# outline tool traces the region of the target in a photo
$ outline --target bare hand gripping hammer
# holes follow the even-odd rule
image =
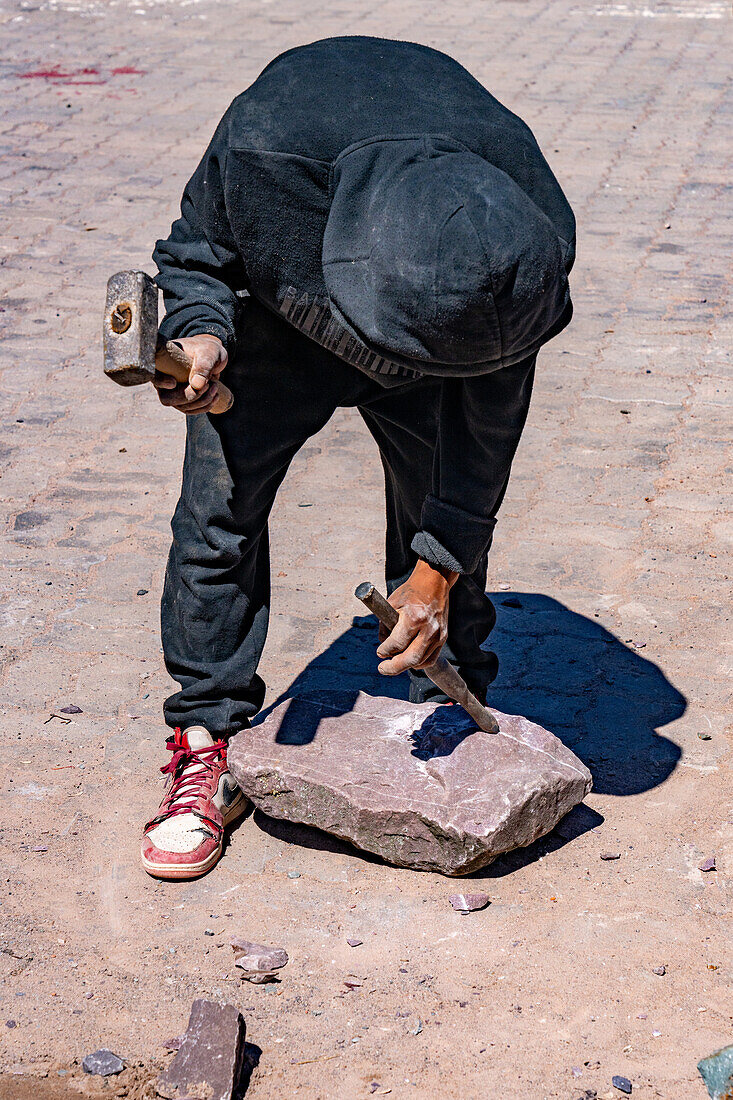
[[[153,381],[155,375],[158,325],[158,287],[146,273],[139,271],[122,271],[109,278],[103,326],[104,362],[104,373],[122,386],[131,386]],[[166,371],[179,382],[187,384],[192,361],[177,341],[167,341],[165,349],[175,365]],[[221,381],[217,380],[218,394],[209,412],[216,414],[226,412],[233,404],[233,394]]]
[[[495,717],[473,694],[456,669],[440,654],[435,662],[422,669],[432,682],[451,699],[463,707],[480,729],[488,733],[499,733],[499,725]],[[370,582],[362,582],[354,593],[391,633],[400,618],[397,612]]]

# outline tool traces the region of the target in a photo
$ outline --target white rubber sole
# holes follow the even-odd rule
[[[153,877],[168,880],[186,880],[199,877],[212,869],[221,857],[223,846],[221,843],[206,859],[195,863],[181,864],[167,864],[148,861],[141,853],[141,865],[146,872]]]

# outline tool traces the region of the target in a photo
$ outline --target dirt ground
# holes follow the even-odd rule
[[[552,1100],[621,1096],[610,1078],[625,1075],[639,1100],[703,1100],[697,1060],[733,1040],[731,921],[733,858],[730,734],[730,346],[730,14],[723,1],[479,0],[361,4],[348,0],[0,0],[3,39],[0,192],[4,199],[0,318],[0,578],[3,891],[0,912],[0,1099],[69,1100],[79,1094],[149,1100],[151,1072],[169,1058],[163,1042],[183,1031],[194,996],[225,999],[239,1006],[247,1022],[253,1100],[453,1097]],[[574,324],[541,353],[535,399],[491,552],[490,585],[500,612],[493,642],[502,664],[492,697],[499,709],[527,714],[563,738],[594,772],[595,790],[548,838],[500,860],[470,882],[491,894],[488,909],[463,917],[447,903],[456,881],[384,866],[318,834],[250,816],[235,830],[221,865],[198,883],[156,884],[137,865],[138,830],[157,804],[164,760],[161,703],[171,686],[161,663],[157,609],[182,456],[183,418],[158,406],[152,392],[118,390],[101,376],[99,332],[105,281],[115,269],[146,266],[155,238],[166,233],[182,189],[223,109],[276,52],[336,32],[418,39],[452,53],[534,128],[579,217]],[[273,522],[273,623],[262,669],[270,702],[285,691],[343,687],[402,693],[406,685],[378,678],[352,589],[363,578],[381,579],[382,491],[377,455],[356,413],[340,412],[297,458],[279,497]],[[248,986],[232,970],[231,934],[286,947],[291,960],[275,985]],[[81,1058],[101,1046],[115,1050],[130,1066],[107,1085],[80,1072]],[[713,854],[717,871],[698,869]]]

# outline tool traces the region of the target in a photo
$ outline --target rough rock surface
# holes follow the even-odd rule
[[[156,1085],[158,1094],[170,1100],[231,1100],[237,1093],[240,1084],[245,1056],[245,1021],[234,1005],[214,1002],[199,998],[193,1002],[188,1026],[174,1059],[160,1076]]]
[[[83,1059],[82,1066],[84,1072],[91,1075],[107,1076],[116,1075],[122,1072],[125,1067],[124,1061],[108,1049],[103,1048],[89,1054]]]
[[[715,1052],[698,1063],[698,1069],[704,1081],[712,1100],[725,1100],[733,1094],[733,1044]]]
[[[484,893],[470,893],[466,894],[458,894],[450,895],[449,901],[454,910],[464,913],[485,909],[490,903],[490,899],[488,895]]]
[[[242,971],[242,977],[256,984],[269,981],[275,978],[276,972],[288,963],[288,955],[284,948],[270,947],[235,937],[230,942],[234,950],[235,964]]]
[[[527,845],[552,829],[591,789],[591,773],[553,734],[522,717],[497,713],[502,731],[494,736],[477,730],[466,713],[457,706],[417,704],[360,693],[346,703],[338,693],[313,698],[293,698],[277,706],[261,724],[236,736],[230,743],[228,758],[230,769],[247,796],[268,816],[316,826],[400,866],[458,875],[477,870],[503,852]]]

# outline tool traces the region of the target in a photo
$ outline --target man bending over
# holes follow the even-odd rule
[[[162,632],[166,666],[181,688],[164,704],[165,721],[173,730],[168,788],[157,815],[145,828],[141,855],[146,871],[160,878],[190,878],[208,871],[221,856],[223,831],[247,805],[227,769],[227,740],[258,714],[266,689],[257,671],[267,632],[269,601],[268,516],[293,455],[341,407],[357,407],[379,449],[386,481],[386,580],[400,622],[379,645],[380,672],[392,676],[409,669],[411,701],[434,699],[436,690],[422,671],[445,643],[445,653],[482,701],[498,669],[495,655],[482,647],[496,620],[486,591],[488,549],[529,404],[538,349],[568,324],[572,313],[567,276],[574,258],[574,215],[528,128],[450,57],[418,44],[344,36],[297,48],[277,57],[227,111],[183,196],[180,218],[154,252],[167,310],[160,334],[180,341],[194,362],[187,386],[158,374],[159,399],[189,416],[181,498],[175,512],[162,606]],[[236,401],[224,415],[208,416],[222,371]]]

